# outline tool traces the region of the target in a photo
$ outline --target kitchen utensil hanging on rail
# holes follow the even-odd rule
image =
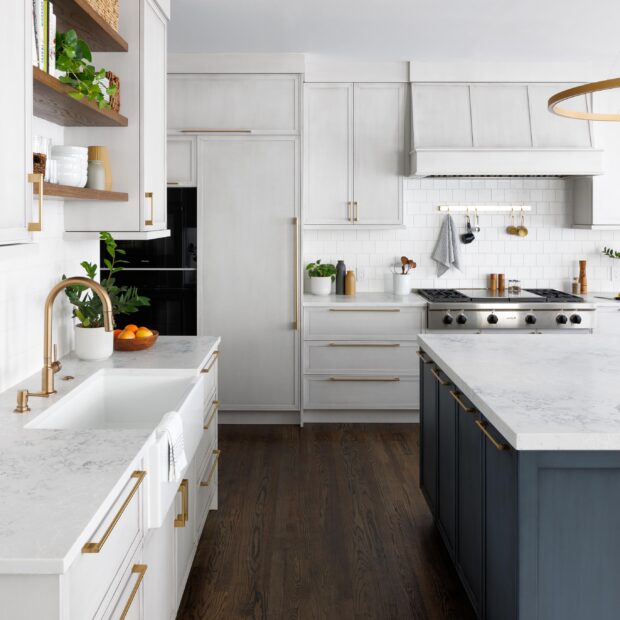
[[[529,233],[528,229],[525,225],[525,213],[523,209],[521,209],[521,218],[520,225],[517,229],[517,232],[518,236],[522,237],[526,237]]]
[[[515,225],[515,216],[514,209],[512,209],[511,212],[511,222],[509,226],[506,229],[507,234],[512,235],[516,235],[517,233],[517,228]]]
[[[475,240],[475,236],[472,230],[471,221],[469,211],[467,211],[466,216],[466,232],[461,235],[461,241],[463,244],[467,244],[471,243]]]

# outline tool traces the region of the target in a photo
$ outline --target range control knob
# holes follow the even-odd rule
[[[559,324],[563,325],[567,324],[568,320],[568,317],[565,315],[561,314],[556,317],[556,322]]]
[[[446,314],[443,318],[443,323],[446,325],[450,325],[452,324],[454,320],[452,316],[450,314]]]
[[[463,325],[466,324],[467,320],[466,314],[460,313],[457,318],[457,322],[459,325]]]
[[[490,314],[487,318],[488,323],[494,325],[498,323],[498,316],[494,314]]]
[[[577,314],[573,314],[570,318],[570,322],[573,324],[581,324],[582,320],[581,316]]]
[[[527,314],[529,315],[526,315],[525,320],[526,324],[531,325],[532,325],[536,324],[537,320],[536,316],[531,314]]]

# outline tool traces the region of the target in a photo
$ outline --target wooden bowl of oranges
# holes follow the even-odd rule
[[[154,345],[160,333],[143,326],[139,327],[133,324],[129,324],[123,329],[116,329],[114,332],[114,350],[119,351],[137,351],[147,349]]]

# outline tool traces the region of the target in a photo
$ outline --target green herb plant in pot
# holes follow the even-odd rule
[[[73,316],[80,322],[75,325],[75,352],[78,358],[91,361],[107,359],[113,353],[114,333],[105,331],[101,301],[89,288],[77,285],[65,288],[66,295],[73,307]],[[99,237],[105,244],[107,256],[104,260],[104,265],[109,271],[108,277],[99,280],[111,299],[115,325],[117,316],[137,312],[141,307],[150,305],[150,299],[139,295],[135,287],[117,286],[115,276],[124,268],[120,265],[128,263],[118,257],[125,254],[124,250],[118,247],[111,234],[103,231]],[[89,278],[95,280],[97,273],[97,265],[84,260],[81,264]]]
[[[336,267],[332,264],[322,264],[320,259],[315,262],[309,263],[306,267],[310,280],[311,294],[325,296],[331,294],[332,283],[335,279],[336,271]]]

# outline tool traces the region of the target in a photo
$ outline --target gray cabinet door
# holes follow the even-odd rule
[[[438,439],[438,383],[431,371],[433,367],[432,363],[422,358],[420,362],[420,393],[421,397],[420,412],[420,485],[432,513],[436,517],[437,501],[437,479],[438,463],[437,459]]]

